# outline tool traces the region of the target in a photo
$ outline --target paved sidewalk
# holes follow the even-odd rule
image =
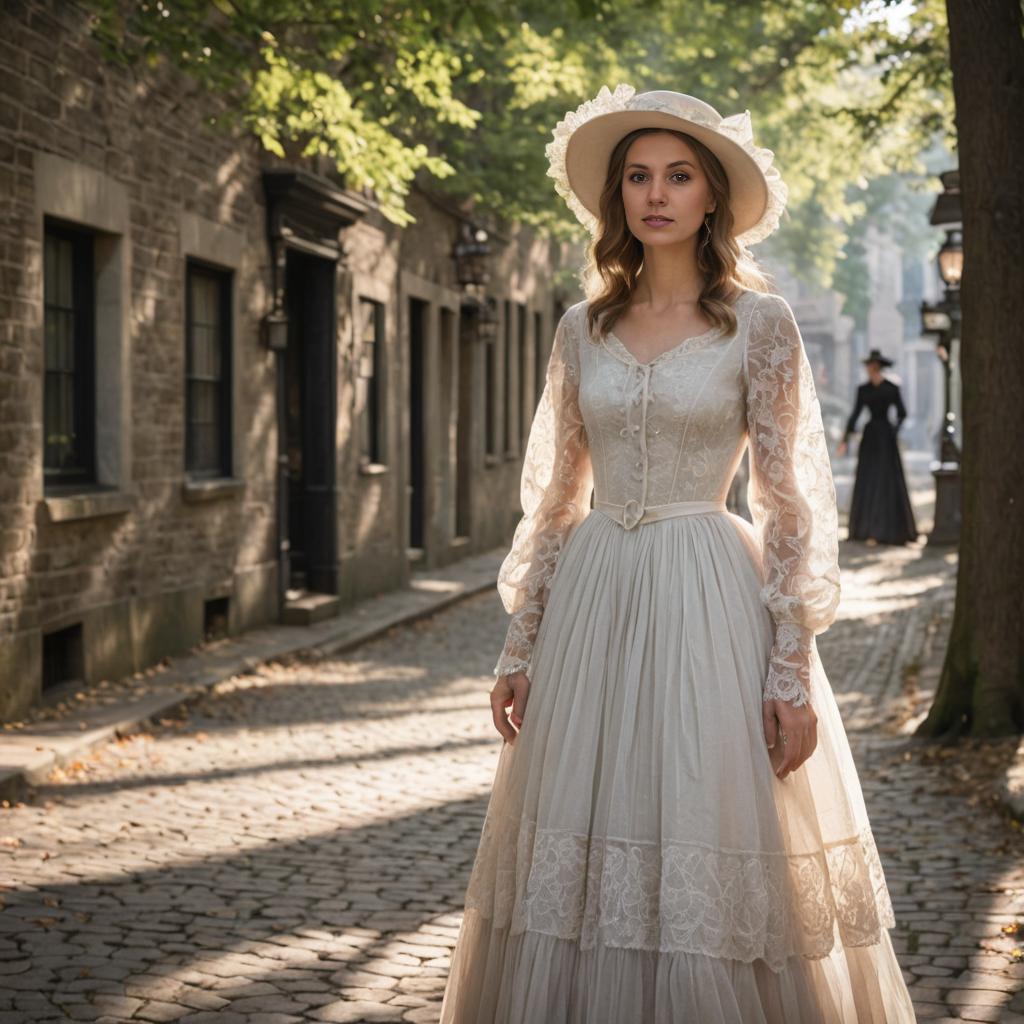
[[[26,715],[21,722],[5,723],[0,734],[0,800],[16,800],[26,785],[43,780],[52,769],[71,763],[92,749],[126,733],[223,680],[277,659],[299,656],[313,658],[352,649],[394,627],[437,612],[470,595],[493,588],[505,550],[497,548],[438,570],[414,572],[410,587],[365,600],[336,617],[308,627],[270,626],[202,646],[188,655],[117,681],[105,681],[92,688],[64,687]]]
[[[436,1021],[500,742],[489,717],[490,672],[508,620],[492,587],[497,558],[480,566],[483,591],[393,628],[377,623],[376,638],[332,654],[332,644],[352,642],[355,634],[323,636],[307,656],[279,648],[273,662],[226,651],[217,683],[194,667],[192,696],[37,777],[23,801],[0,813],[0,1024],[78,1020],[272,1024],[314,1021]],[[893,936],[921,1021],[1024,1021],[1024,876],[1021,830],[993,797],[993,783],[1012,756],[1009,745],[945,747],[913,742],[907,734],[926,706],[948,627],[956,555],[950,551],[842,545],[844,595],[838,619],[818,645],[844,715],[898,920]],[[926,489],[915,483],[915,501],[927,517]],[[135,685],[174,675],[179,665]]]

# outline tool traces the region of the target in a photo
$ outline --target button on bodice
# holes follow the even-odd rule
[[[639,362],[617,340],[583,341],[580,354],[580,411],[589,436],[594,475],[595,501],[621,508],[621,521],[628,530],[652,518],[649,510],[681,502],[719,502],[725,498],[746,442],[739,344],[734,337],[708,334],[689,348],[685,344],[646,363]]]

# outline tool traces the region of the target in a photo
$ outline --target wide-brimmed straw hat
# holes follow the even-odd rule
[[[604,85],[596,97],[566,114],[553,131],[553,139],[545,149],[550,163],[548,173],[554,180],[556,189],[592,236],[599,228],[599,203],[612,150],[621,138],[634,129],[652,127],[684,131],[708,147],[720,161],[728,177],[735,236],[743,247],[762,240],[777,228],[788,197],[788,190],[773,162],[773,151],[754,146],[749,111],[723,118],[712,106],[694,97],[678,92],[659,90],[637,94],[633,87],[622,83],[612,91]]]

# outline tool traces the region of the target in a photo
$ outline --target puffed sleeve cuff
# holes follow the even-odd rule
[[[529,659],[525,659],[502,653],[493,670],[493,674],[495,678],[510,674],[517,672],[523,672],[529,675],[530,671],[530,664]]]
[[[531,605],[523,608],[511,617],[502,651],[493,670],[493,675],[497,677],[519,671],[529,673],[535,635],[538,629],[542,612]]]
[[[810,628],[794,622],[784,621],[776,624],[775,638],[770,657],[768,671],[763,688],[763,701],[780,700],[791,703],[795,707],[802,706],[810,701],[810,669],[812,648],[815,634]]]

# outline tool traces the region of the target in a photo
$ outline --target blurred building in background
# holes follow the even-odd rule
[[[872,348],[878,348],[896,363],[884,373],[900,385],[909,416],[900,431],[901,443],[907,448],[935,452],[943,415],[943,373],[933,340],[920,333],[920,299],[942,292],[933,259],[906,254],[890,237],[873,225],[866,231],[866,259],[869,275],[868,302],[864,310],[842,312],[845,302],[842,293],[810,286],[783,267],[768,263],[776,288],[788,298],[796,316],[813,371],[830,444],[838,442],[854,402],[857,388],[866,376],[862,360]]]

